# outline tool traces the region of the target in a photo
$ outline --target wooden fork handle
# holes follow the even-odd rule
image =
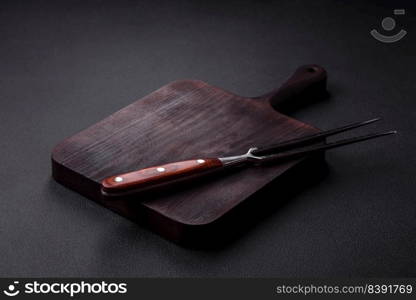
[[[116,175],[106,178],[101,182],[103,194],[107,196],[115,196],[125,194],[131,192],[138,192],[149,189],[167,185],[205,175],[223,167],[223,163],[217,158],[205,158],[176,162],[147,168],[123,174]]]

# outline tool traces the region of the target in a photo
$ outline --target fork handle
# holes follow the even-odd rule
[[[220,159],[216,158],[195,159],[177,162],[151,167],[127,173],[117,175],[106,178],[101,182],[101,191],[106,196],[115,196],[133,193],[188,180],[208,174],[212,172],[223,168],[224,166]]]

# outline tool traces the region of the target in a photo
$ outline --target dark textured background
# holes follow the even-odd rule
[[[8,1],[0,1],[0,162],[0,276],[283,276],[287,277],[368,276],[416,276],[415,122],[416,110],[415,69],[415,7],[411,2],[353,1],[234,1],[228,2],[152,1]],[[57,184],[50,177],[50,152],[55,144],[169,82],[181,78],[199,79],[245,96],[257,96],[278,86],[300,65],[314,62],[325,67],[329,74],[330,100],[313,105],[293,114],[296,118],[324,129],[376,116],[383,116],[385,120],[378,128],[399,130],[400,135],[328,153],[329,173],[320,183],[299,194],[283,207],[225,248],[216,251],[190,250],[175,245]],[[381,18],[392,15],[393,8],[407,8],[405,16],[397,16],[397,29],[404,28],[409,34],[396,44],[382,44],[368,35],[371,28],[381,29]]]

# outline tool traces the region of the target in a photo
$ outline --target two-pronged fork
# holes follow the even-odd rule
[[[255,165],[276,162],[288,159],[295,158],[309,154],[371,139],[396,133],[396,131],[389,131],[350,138],[328,143],[317,143],[323,141],[327,137],[381,120],[377,118],[362,122],[354,123],[338,128],[299,138],[289,140],[281,143],[269,145],[264,147],[254,147],[249,149],[247,153],[240,155],[215,158],[198,158],[151,167],[127,173],[115,175],[104,179],[102,182],[102,193],[107,196],[123,196],[129,194],[151,189],[184,181],[199,177],[228,168],[247,165]]]

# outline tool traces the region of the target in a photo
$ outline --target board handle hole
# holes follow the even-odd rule
[[[305,70],[308,72],[313,73],[318,71],[318,68],[314,67],[309,67]]]

